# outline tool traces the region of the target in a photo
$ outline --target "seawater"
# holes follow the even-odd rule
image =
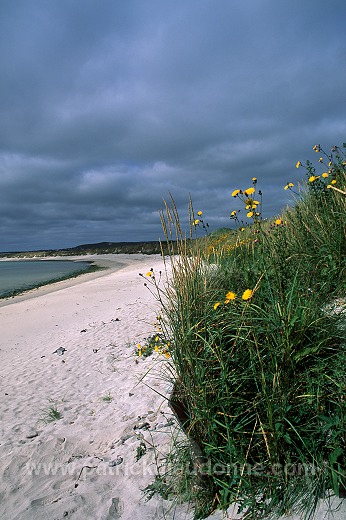
[[[0,298],[15,292],[20,292],[47,282],[71,276],[85,270],[90,266],[90,262],[79,262],[59,260],[19,260],[15,261],[0,261]]]

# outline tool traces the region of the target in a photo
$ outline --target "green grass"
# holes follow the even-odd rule
[[[109,391],[108,393],[103,396],[102,397],[102,401],[107,402],[112,402],[113,398],[113,397],[110,393]]]
[[[48,404],[45,408],[41,410],[41,414],[40,421],[41,421],[46,424],[59,420],[64,417],[63,416],[62,412],[59,410],[57,404],[53,399],[49,398],[48,400]]]
[[[149,281],[165,313],[161,323],[163,334],[172,339],[170,351],[176,376],[175,396],[184,410],[185,430],[197,457],[205,459],[208,470],[203,472],[203,486],[193,486],[189,498],[195,505],[195,518],[203,518],[216,508],[225,509],[238,502],[246,519],[273,519],[290,512],[300,513],[304,519],[312,518],[319,500],[344,488],[346,484],[346,376],[345,313],[331,311],[346,294],[346,192],[345,154],[339,147],[328,155],[318,146],[320,174],[310,162],[305,165],[307,178],[296,197],[295,205],[270,221],[262,221],[262,211],[256,178],[249,193],[240,192],[240,197],[250,207],[244,209],[251,224],[246,226],[238,220],[240,229],[236,232],[224,230],[209,236],[205,221],[202,227],[203,237],[193,241],[184,235],[174,201],[167,204],[162,222],[171,256],[172,274],[169,284],[162,289],[153,276]],[[191,237],[200,225],[190,205]],[[186,465],[185,480],[191,484],[191,473]]]

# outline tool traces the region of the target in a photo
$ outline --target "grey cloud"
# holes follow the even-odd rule
[[[189,2],[160,0],[117,2],[105,0],[97,4],[90,0],[33,1],[15,0],[0,5],[0,56],[2,63],[0,102],[3,131],[0,140],[0,208],[3,248],[60,247],[77,243],[107,240],[150,240],[162,235],[157,212],[170,191],[185,214],[190,191],[197,207],[204,210],[212,226],[229,225],[228,216],[234,202],[229,195],[233,189],[249,183],[255,174],[267,194],[265,210],[267,216],[279,212],[289,199],[282,187],[289,180],[296,180],[303,174],[294,168],[295,161],[316,158],[311,149],[317,141],[328,148],[345,140],[344,121],[346,70],[343,66],[346,44],[344,36],[345,5],[341,0],[279,3],[272,0],[228,0]]]

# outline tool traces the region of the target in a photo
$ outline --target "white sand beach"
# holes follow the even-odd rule
[[[146,519],[161,518],[170,505],[154,498],[148,502],[143,501],[141,490],[153,480],[155,473],[154,450],[150,450],[136,463],[136,451],[142,436],[159,446],[169,442],[173,419],[165,399],[153,390],[168,396],[169,386],[157,373],[164,362],[155,363],[153,358],[139,358],[134,355],[136,344],[154,333],[157,304],[137,273],[164,267],[160,257],[117,255],[117,259],[128,265],[120,270],[95,273],[41,288],[3,302],[0,309],[1,343],[1,376],[0,515],[1,520],[21,520],[70,518],[81,519]],[[60,419],[47,424],[41,420],[52,403],[64,416]],[[152,366],[157,375],[149,374],[143,383],[139,381]],[[53,352],[60,348],[66,349],[62,355]]]
[[[78,278],[44,287],[2,302],[0,308],[0,396],[0,519],[5,520],[114,520],[193,519],[193,514],[188,505],[172,507],[172,503],[156,496],[149,501],[144,500],[142,490],[153,481],[156,473],[156,456],[168,450],[176,423],[166,399],[172,387],[168,378],[167,359],[156,354],[147,358],[139,358],[134,354],[137,343],[156,332],[153,324],[159,311],[158,305],[138,273],[145,273],[152,267],[157,271],[164,268],[163,260],[158,256],[132,255],[115,255],[124,265],[121,269],[83,275]],[[346,519],[345,503],[333,517],[319,511],[318,518]],[[52,406],[63,415],[53,422],[43,421]],[[146,453],[137,461],[136,456],[143,438],[147,444]],[[211,519],[220,520],[223,515],[218,511]]]

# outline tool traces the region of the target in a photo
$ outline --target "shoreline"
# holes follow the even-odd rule
[[[79,278],[41,288],[0,308],[1,345],[0,356],[0,517],[5,520],[43,520],[58,518],[112,520],[116,518],[123,520],[192,520],[193,512],[188,503],[175,505],[158,495],[146,502],[141,491],[154,482],[158,464],[170,450],[173,439],[187,441],[168,403],[173,390],[174,370],[168,359],[155,353],[147,357],[136,357],[138,343],[144,344],[154,334],[159,305],[139,274],[152,269],[166,271],[163,257],[141,254],[136,256],[124,255],[121,269],[101,271],[100,276]],[[334,517],[327,515],[326,502],[317,511],[316,520],[344,518],[346,504],[341,506],[342,511]],[[216,511],[207,520],[237,519],[243,517]],[[110,258],[106,255],[97,259],[113,265],[120,257]],[[299,520],[294,514],[280,520]]]
[[[164,260],[159,256],[126,256],[119,258],[99,258],[99,262],[123,261],[120,269],[103,271],[98,277],[82,276],[67,283],[61,282],[36,291],[30,296],[19,297],[0,309],[0,323],[2,334],[0,349],[0,496],[0,516],[5,520],[45,520],[49,518],[78,518],[108,520],[119,517],[123,520],[165,519],[190,520],[192,515],[187,504],[172,507],[172,503],[157,495],[148,502],[144,500],[142,490],[155,480],[157,458],[168,450],[176,423],[168,404],[171,388],[166,357],[155,354],[146,358],[137,356],[137,344],[152,335],[159,305],[138,273],[164,269]],[[138,460],[138,451],[144,441],[147,447]]]
[[[0,297],[0,308],[6,306],[22,301],[38,297],[42,295],[57,291],[98,278],[105,276],[117,271],[120,271],[133,265],[139,264],[142,260],[151,258],[155,261],[162,258],[161,255],[129,254],[120,254],[84,255],[62,256],[28,258],[15,259],[18,261],[26,260],[35,261],[79,261],[89,263],[90,266],[98,266],[100,269],[90,272],[81,272],[69,277],[45,282],[32,288],[27,289],[11,296]],[[11,258],[2,258],[0,261],[5,262],[14,260]]]

